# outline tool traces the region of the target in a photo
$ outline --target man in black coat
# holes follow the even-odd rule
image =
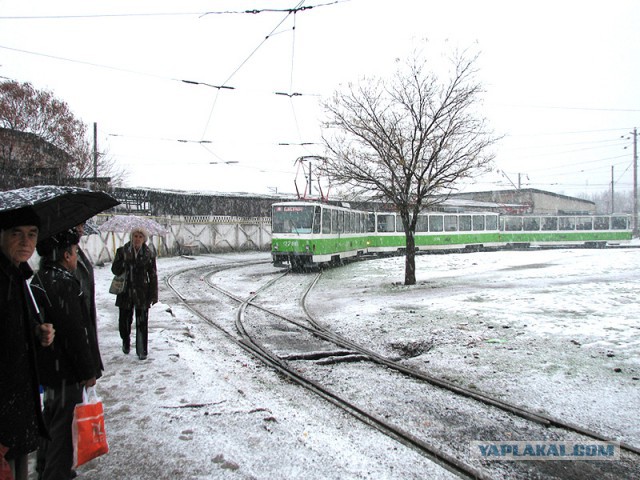
[[[55,342],[51,346],[40,351],[38,357],[40,377],[45,390],[44,395],[44,419],[52,440],[42,442],[38,452],[38,470],[40,480],[64,480],[72,478],[73,448],[71,428],[75,405],[83,402],[83,388],[94,386],[101,375],[101,361],[97,343],[97,333],[85,304],[80,283],[73,275],[78,263],[77,245],[80,238],[75,230],[69,230],[37,244],[37,250],[41,257],[40,268],[32,282],[32,289],[45,318],[53,324],[57,333]]]
[[[27,262],[35,250],[40,220],[30,208],[24,208],[0,214],[0,438],[0,468],[6,468],[8,463],[15,480],[28,479],[28,453],[36,449],[39,436],[47,435],[42,420],[35,353],[37,337],[43,346],[49,345],[54,337],[54,331],[51,324],[39,324],[26,281],[32,276],[33,272]]]

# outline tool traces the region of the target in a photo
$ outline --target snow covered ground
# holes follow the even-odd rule
[[[640,429],[636,418],[640,405],[640,325],[637,296],[640,289],[640,249],[598,250],[572,250],[424,255],[417,258],[417,286],[403,287],[404,259],[400,257],[357,263],[325,272],[308,303],[321,322],[344,335],[370,345],[379,352],[471,388],[583,425],[640,446]],[[96,387],[105,404],[110,453],[78,469],[84,479],[370,479],[453,478],[421,455],[362,425],[343,412],[282,379],[190,314],[162,282],[159,303],[151,309],[148,360],[122,354],[113,295],[106,293],[111,279],[110,265],[96,268],[100,344],[106,371]],[[160,278],[179,269],[238,258],[269,258],[269,253],[242,253],[225,255],[158,259]]]

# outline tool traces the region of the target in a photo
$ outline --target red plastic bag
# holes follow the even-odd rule
[[[83,395],[83,403],[75,405],[72,427],[73,448],[74,454],[73,468],[80,466],[97,457],[107,453],[109,449],[105,432],[103,404],[98,398],[95,392],[95,387],[85,388]]]
[[[6,459],[4,455],[8,452],[9,448],[1,444],[0,445],[0,480],[14,480],[13,474],[10,465]]]

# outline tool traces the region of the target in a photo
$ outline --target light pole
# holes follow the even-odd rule
[[[633,131],[628,133],[633,136],[633,206],[632,229],[632,237],[639,237],[638,220],[638,192],[637,169],[637,128],[634,127]],[[624,134],[621,138],[629,139],[629,137],[624,137]],[[626,150],[627,146],[624,147]]]
[[[97,190],[97,183],[98,161],[97,138],[97,124],[95,121],[93,124],[93,135],[94,139],[93,148],[93,182],[94,182],[93,186],[94,190]]]

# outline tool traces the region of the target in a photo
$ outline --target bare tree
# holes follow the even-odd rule
[[[35,89],[29,82],[22,83],[9,80],[0,83],[0,128],[6,129],[1,137],[2,143],[0,153],[7,178],[20,179],[24,182],[37,181],[46,177],[42,172],[50,172],[48,178],[61,182],[84,179],[90,180],[94,175],[94,161],[92,141],[89,137],[87,125],[75,116],[65,102],[56,98],[52,92]],[[102,154],[97,165],[100,176],[120,177],[123,173],[117,172],[112,161]],[[39,174],[32,178],[26,178],[24,174],[35,174]],[[43,145],[47,147],[47,155],[42,154]]]
[[[452,69],[446,82],[441,82],[435,70],[430,70],[420,54],[414,54],[412,58],[400,66],[390,79],[365,79],[356,85],[350,84],[342,91],[338,91],[323,105],[329,117],[325,124],[324,140],[327,151],[326,159],[320,168],[334,186],[350,189],[353,194],[391,203],[400,215],[406,236],[405,285],[415,285],[415,232],[418,212],[442,202],[454,188],[457,181],[479,174],[490,165],[495,155],[488,150],[497,140],[486,128],[486,121],[478,111],[480,95],[483,91],[476,79],[476,55],[469,58],[464,54],[456,54],[449,60]]]

